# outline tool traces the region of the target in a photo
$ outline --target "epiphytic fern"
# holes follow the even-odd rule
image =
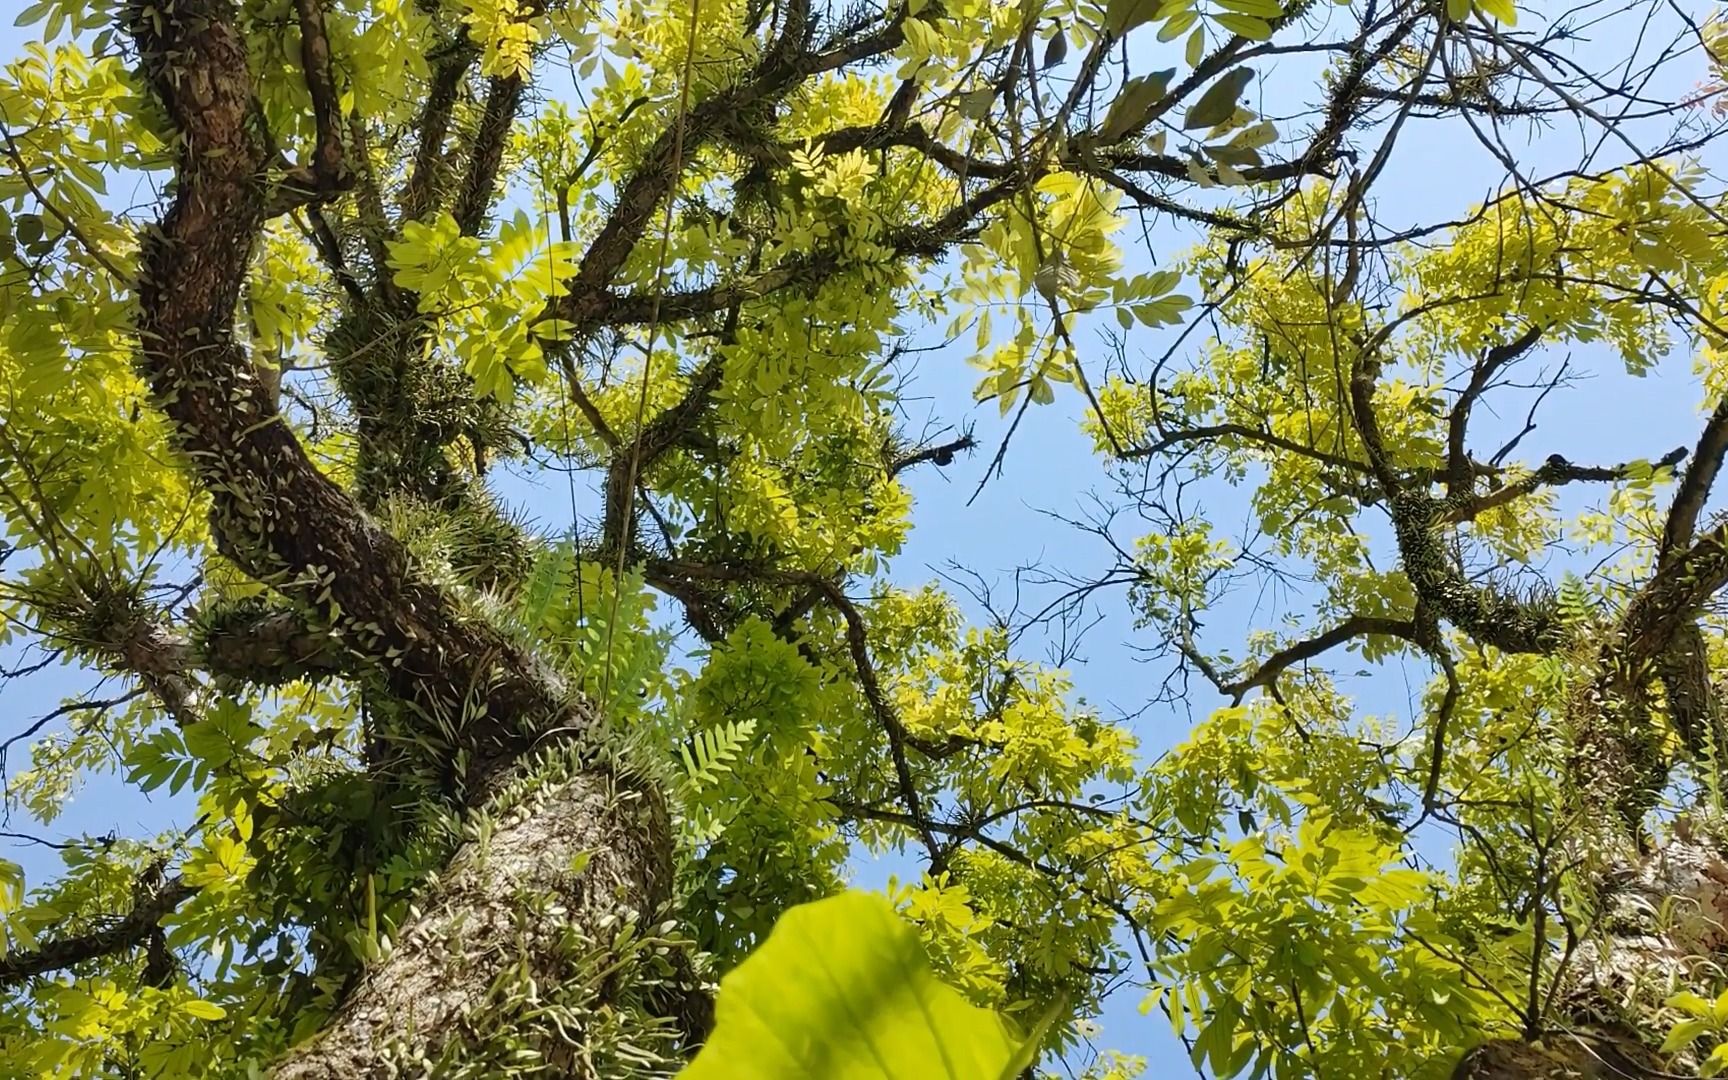
[[[687,790],[693,792],[712,786],[718,782],[721,775],[730,771],[731,763],[736,759],[756,728],[754,718],[721,724],[697,732],[680,745],[679,752],[685,771],[684,783]]]

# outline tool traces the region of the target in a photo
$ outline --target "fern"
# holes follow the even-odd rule
[[[555,597],[568,578],[574,563],[574,545],[566,539],[539,553],[528,577],[522,586],[517,614],[520,625],[531,635],[539,632]]]
[[[1594,620],[1595,608],[1584,582],[1574,574],[1566,573],[1562,579],[1556,595],[1557,608],[1561,620],[1568,628],[1576,630],[1586,627]]]
[[[680,833],[680,842],[687,847],[698,847],[711,844],[725,832],[726,823],[714,811],[697,808],[689,811],[681,822]]]
[[[730,771],[731,762],[737,758],[741,750],[755,731],[756,723],[754,718],[726,723],[697,732],[680,746],[679,751],[685,770],[684,784],[687,790],[696,791],[717,784],[721,775]]]

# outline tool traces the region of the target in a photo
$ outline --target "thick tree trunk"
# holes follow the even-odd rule
[[[1628,1052],[1612,1039],[1563,1036],[1539,1045],[1511,1039],[1493,1041],[1473,1049],[1462,1059],[1452,1075],[1452,1080],[1663,1080],[1672,1075],[1642,1064],[1649,1052],[1641,1048]]]
[[[1550,1033],[1539,1045],[1511,1039],[1490,1041],[1467,1054],[1454,1072],[1454,1080],[1571,1080],[1594,1077],[1638,1080],[1697,1075],[1690,1049],[1665,1062],[1653,1049],[1667,1032],[1637,1029],[1634,1017],[1654,1017],[1669,994],[1711,986],[1728,956],[1728,851],[1720,838],[1693,830],[1690,820],[1681,817],[1661,844],[1616,862],[1617,869],[1603,873],[1603,910],[1598,920],[1602,931],[1581,943],[1560,974],[1554,1014],[1546,1018]]]
[[[408,926],[318,1035],[293,1051],[274,1073],[278,1080],[332,1080],[390,1075],[494,1075],[497,1067],[550,1064],[562,1075],[616,1075],[606,1065],[614,1035],[650,1054],[670,1049],[679,1033],[639,1007],[659,977],[676,980],[668,951],[633,958],[660,967],[623,980],[609,976],[608,970],[634,971],[625,954],[640,944],[619,940],[621,928],[653,921],[668,897],[671,875],[664,807],[652,789],[628,787],[614,776],[585,770],[534,793],[465,845]]]
[[[234,312],[257,236],[269,215],[332,195],[347,181],[319,5],[297,0],[305,69],[319,131],[313,164],[284,172],[270,150],[232,0],[182,0],[165,7],[132,0],[123,13],[144,73],[179,133],[174,204],[142,241],[138,289],[140,366],[181,450],[211,496],[213,532],[223,553],[257,580],[271,585],[342,656],[320,660],[376,678],[466,764],[449,792],[464,814],[467,839],[391,947],[367,970],[324,1029],[289,1055],[276,1072],[282,1078],[436,1075],[486,1077],[548,1065],[556,1075],[637,1075],[661,1072],[678,1033],[669,1019],[685,1010],[686,955],[645,928],[661,914],[671,889],[670,830],[664,804],[650,784],[628,779],[598,748],[597,713],[554,673],[416,574],[405,549],[314,465],[278,413],[234,333]],[[529,752],[553,730],[582,743],[539,760]]]

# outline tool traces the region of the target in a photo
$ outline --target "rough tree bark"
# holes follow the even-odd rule
[[[418,919],[406,926],[386,959],[372,968],[319,1035],[291,1051],[273,1074],[281,1080],[328,1080],[373,1075],[383,1058],[412,1075],[431,1068],[447,1050],[463,1051],[506,1028],[512,1038],[534,1043],[534,1029],[498,999],[506,976],[548,987],[569,986],[585,979],[582,962],[593,947],[604,944],[622,915],[655,912],[668,899],[671,873],[664,806],[651,788],[626,789],[593,772],[580,772],[508,816],[486,841],[471,843],[455,858]],[[567,1056],[570,1050],[549,1040],[534,1050],[572,1074],[583,1074]],[[506,1015],[487,1015],[501,1004]]]
[[[328,58],[307,45],[307,75],[317,109],[320,149],[311,165],[273,183],[244,47],[228,0],[181,0],[173,5],[130,5],[126,19],[151,84],[180,134],[176,195],[164,218],[144,237],[138,293],[140,362],[157,403],[173,423],[176,442],[211,494],[216,542],[231,560],[297,603],[317,630],[340,643],[350,662],[379,676],[392,693],[430,717],[478,717],[460,725],[473,763],[465,784],[472,798],[502,787],[538,732],[591,733],[594,710],[494,632],[458,615],[448,597],[415,577],[404,549],[315,467],[281,418],[233,334],[235,308],[255,241],[268,213],[336,191],[346,177],[328,83]],[[665,809],[654,793],[600,762],[578,769],[458,852],[440,884],[385,959],[371,969],[325,1031],[295,1051],[278,1072],[288,1078],[382,1075],[392,1062],[435,1061],[516,963],[549,981],[572,978],[564,935],[602,943],[622,917],[652,917],[669,894],[670,834]],[[300,0],[305,40],[322,40],[316,3]],[[554,919],[530,900],[559,908]]]

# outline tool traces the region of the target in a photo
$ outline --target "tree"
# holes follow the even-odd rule
[[[1217,1076],[1531,1076],[1720,1065],[1719,924],[1674,913],[1718,910],[1720,589],[1728,580],[1728,537],[1707,513],[1728,434],[1720,393],[1723,198],[1710,173],[1717,29],[1674,7],[1516,13],[1505,0],[1319,6],[1275,0],[987,4],[540,3],[535,0],[42,0],[21,18],[42,33],[0,81],[0,300],[8,680],[75,663],[94,687],[7,737],[35,742],[7,797],[46,824],[86,774],[197,797],[197,824],[160,837],[71,839],[58,881],[5,876],[0,1044],[23,1075],[668,1075],[709,1035],[714,979],[737,966],[789,906],[837,891],[851,844],[903,850],[923,874],[894,897],[945,979],[976,1003],[1031,1017],[1057,1009],[1046,1049],[1071,1052],[1107,994],[1139,991]],[[920,324],[975,340],[979,390],[1012,424],[1069,386],[1143,536],[1092,522],[1118,563],[1101,577],[1072,566],[1048,608],[969,627],[943,591],[890,588],[881,570],[910,528],[909,475],[953,466],[972,434],[911,435],[900,379],[927,360]],[[1540,406],[1575,373],[1537,360],[1600,340],[1641,373],[1668,352],[1694,354],[1714,412],[1676,452],[1626,462],[1520,464]],[[1021,639],[1121,585],[1180,673],[1203,675],[1225,699],[1171,755],[1143,761],[1130,726],[1076,702],[1066,674],[1024,660]],[[1382,189],[1421,124],[1473,134],[1506,169],[1506,188],[1460,217],[1385,224]],[[1426,664],[1432,680],[1407,738],[1359,717],[1325,664],[1347,647],[1387,672]],[[1205,618],[1232,587],[1298,578],[1314,610],[1225,654]],[[567,532],[546,537],[517,519],[492,482],[506,468],[568,475]],[[1116,235],[1134,215],[1203,231],[1184,263],[1136,271]],[[1253,535],[1231,544],[1182,496],[1208,476],[1252,488]],[[1607,484],[1609,503],[1567,519],[1607,560],[1560,577],[1558,489]],[[1551,173],[1515,127],[1565,122],[1589,134]],[[1490,453],[1478,418],[1521,394],[1532,419]],[[1640,43],[1605,58],[1579,42],[1586,24]]]

